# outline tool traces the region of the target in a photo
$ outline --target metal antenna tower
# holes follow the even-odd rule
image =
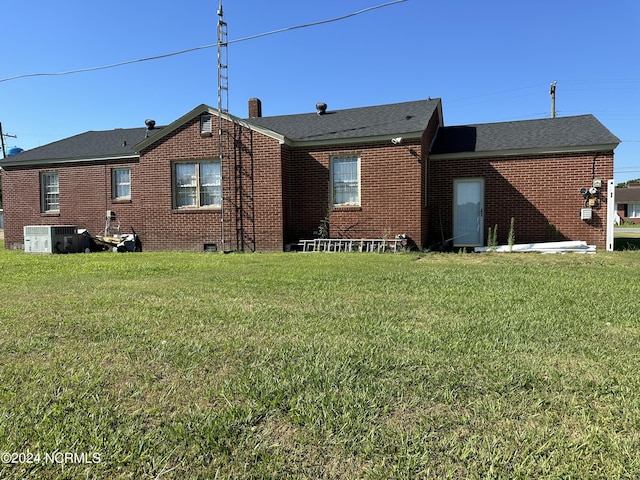
[[[217,13],[218,17],[217,42],[218,78],[218,95],[217,93],[219,155],[221,168],[221,186],[222,190],[221,207],[221,236],[222,250],[226,252],[225,237],[225,214],[226,216],[224,184],[225,178],[225,159],[228,159],[226,154],[229,150],[225,148],[225,143],[228,143],[228,133],[223,128],[223,114],[226,118],[229,110],[228,89],[228,41],[227,24],[223,18],[223,13],[222,0],[220,0]]]

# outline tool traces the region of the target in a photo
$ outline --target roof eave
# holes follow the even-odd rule
[[[41,159],[6,161],[6,159],[0,162],[0,167],[38,166],[39,165],[65,164],[69,163],[73,164],[78,163],[86,163],[104,161],[116,161],[135,160],[139,158],[139,154],[133,153],[134,154],[118,155],[111,155],[91,157],[61,158]]]
[[[391,143],[391,139],[400,136],[405,140],[421,140],[423,132],[421,129],[420,131],[389,134],[361,137],[334,138],[319,140],[300,140],[285,138],[284,139],[283,143],[291,147],[301,148],[308,147],[341,146],[345,145],[369,143],[386,142]]]
[[[287,137],[274,131],[263,127],[257,126],[245,120],[243,120],[237,117],[234,117],[233,121],[237,124],[241,126],[262,134],[266,136],[276,140],[281,144],[287,143]]]
[[[555,154],[578,153],[593,152],[612,151],[617,147],[617,143],[605,144],[578,146],[534,148],[510,149],[489,151],[469,152],[461,152],[438,154],[432,154],[428,157],[433,160],[448,160],[478,158],[499,157],[550,154]]]

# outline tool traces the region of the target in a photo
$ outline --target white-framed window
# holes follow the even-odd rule
[[[41,211],[44,213],[55,212],[59,212],[60,208],[59,197],[59,178],[57,172],[42,172],[40,176],[41,192]]]
[[[360,206],[360,158],[357,154],[348,156],[336,156],[331,158],[331,202],[333,206]]]
[[[114,168],[112,171],[112,200],[131,200],[131,173],[129,168]]]
[[[634,218],[640,218],[640,203],[631,203],[627,204],[627,217]]]
[[[209,161],[187,162],[174,163],[174,208],[221,208],[222,199],[221,165],[219,160],[207,160]]]

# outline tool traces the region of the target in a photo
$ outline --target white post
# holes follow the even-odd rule
[[[615,192],[614,179],[607,180],[607,203],[606,232],[606,251],[614,251],[614,235],[615,209]]]

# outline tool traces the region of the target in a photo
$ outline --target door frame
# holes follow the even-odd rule
[[[453,237],[453,246],[469,247],[474,246],[480,246],[484,245],[484,220],[485,198],[485,177],[461,177],[453,179],[453,223],[452,227]],[[457,220],[457,205],[458,185],[467,183],[478,183],[480,186],[479,198],[480,210],[477,220],[478,224],[478,237],[477,241],[466,241],[462,238],[458,239],[460,235],[456,230]]]

